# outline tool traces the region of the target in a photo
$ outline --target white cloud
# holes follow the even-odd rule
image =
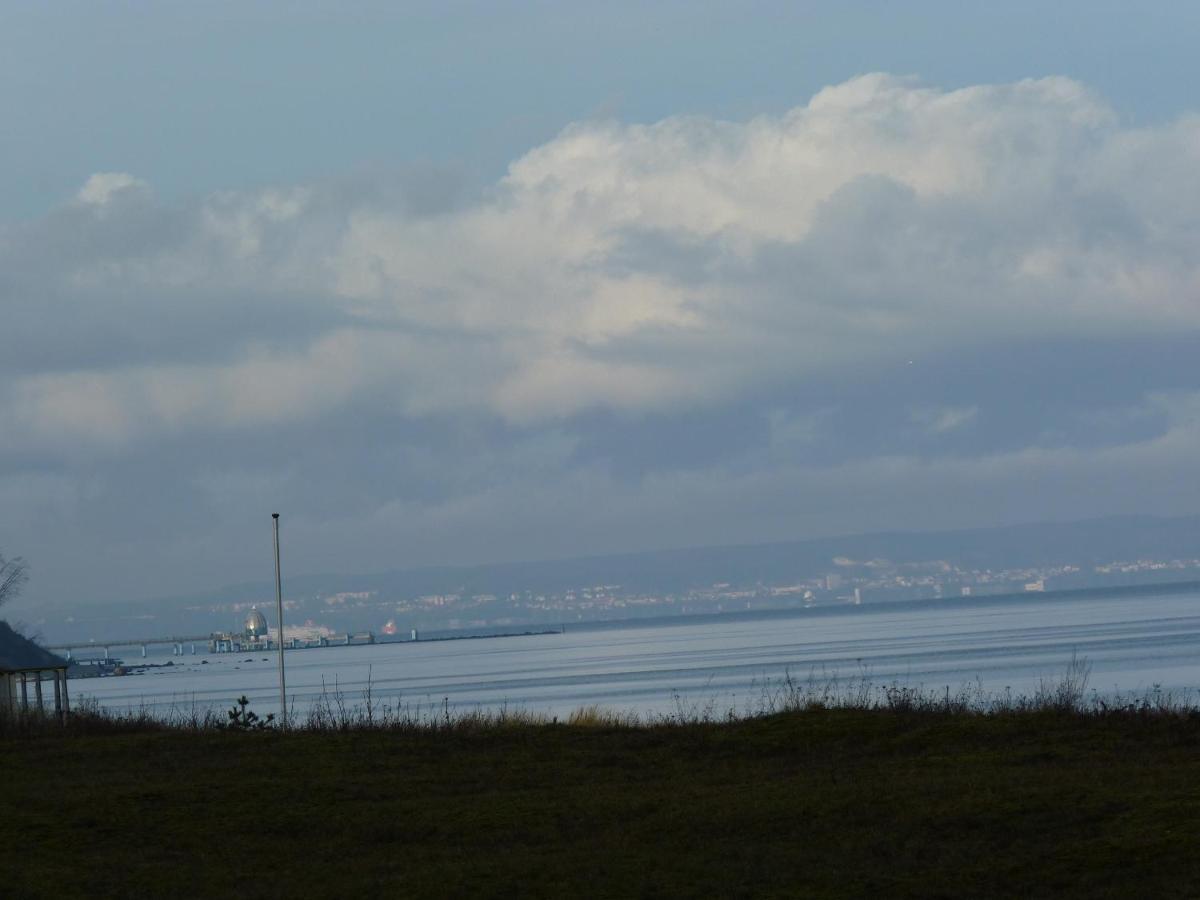
[[[89,177],[77,195],[77,200],[81,203],[94,206],[102,206],[108,203],[117,193],[131,189],[138,190],[147,188],[146,183],[127,173],[96,173]]]
[[[970,424],[978,416],[978,407],[974,406],[964,407],[923,408],[912,411],[912,421],[932,434],[942,434],[962,428]]]
[[[80,362],[19,371],[0,387],[0,404],[24,429],[5,443],[121,442],[191,428],[251,428],[318,417],[366,396],[401,415],[479,413],[526,425],[600,408],[630,415],[724,403],[756,391],[854,367],[888,368],[949,347],[983,345],[999,339],[1175,333],[1200,329],[1200,198],[1192,175],[1200,155],[1200,119],[1186,118],[1156,129],[1124,129],[1104,101],[1070,79],[1052,78],[944,91],[887,75],[868,75],[831,87],[784,115],[737,123],[682,116],[647,125],[580,123],[514,162],[505,178],[472,206],[424,214],[348,201],[319,186],[223,193],[181,210],[155,207],[143,183],[127,173],[94,174],[77,195],[80,205],[107,210],[102,220],[66,210],[0,236],[0,260],[21,292],[6,297],[49,335],[79,332]],[[935,432],[959,428],[974,414],[958,409],[926,423]],[[167,340],[187,360],[155,358],[149,349]],[[159,323],[134,353],[125,347],[146,322]],[[137,205],[114,203],[129,191],[140,191]],[[300,339],[281,333],[303,318]]]

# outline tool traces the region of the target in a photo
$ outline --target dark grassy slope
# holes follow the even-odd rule
[[[643,728],[534,726],[386,732],[267,734],[159,732],[0,739],[0,889],[6,897],[167,895],[278,896],[478,895],[523,896],[1200,896],[1200,721],[1194,716],[1085,716],[1054,712],[991,716],[820,709],[732,723]]]

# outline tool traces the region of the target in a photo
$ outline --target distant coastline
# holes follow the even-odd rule
[[[1158,582],[1142,584],[1001,593],[867,602],[860,605],[831,603],[698,613],[681,613],[658,616],[629,617],[620,619],[582,620],[570,623],[574,630],[586,631],[616,629],[632,627],[711,622],[725,620],[749,621],[802,615],[855,614],[867,615],[899,609],[918,609],[942,606],[978,606],[1022,601],[1031,602],[1061,600],[1084,596],[1106,597],[1123,596],[1163,596],[1177,593],[1200,592],[1200,579],[1176,582]]]

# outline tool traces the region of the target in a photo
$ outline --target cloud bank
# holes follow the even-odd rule
[[[214,532],[261,501],[290,503],[313,547],[385,532],[354,566],[570,552],[707,539],[735,540],[903,525],[973,524],[990,497],[999,516],[1048,515],[1059,492],[1063,517],[1135,507],[1158,512],[1199,498],[1167,490],[1170,477],[1196,449],[1200,379],[1186,362],[1200,337],[1200,117],[1144,128],[1125,127],[1102,98],[1064,77],[946,91],[876,73],[827,88],[785,115],[735,122],[680,116],[645,125],[581,122],[513,162],[506,176],[478,197],[461,198],[451,180],[420,172],[374,184],[326,183],[217,194],[170,206],[133,173],[95,173],[72,200],[39,219],[0,229],[0,495],[11,499],[3,527],[18,550],[21,523],[74,523],[81,541],[102,508],[144,523],[162,520],[153,501],[124,497],[139,482],[193,510],[180,545],[226,553]],[[162,538],[159,526],[124,526],[130,557]],[[1113,482],[1141,483],[1148,463],[1162,475],[1141,494]],[[906,518],[923,493],[941,513]],[[413,550],[397,559],[391,549],[402,537]]]

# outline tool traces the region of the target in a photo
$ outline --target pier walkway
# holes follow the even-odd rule
[[[103,659],[109,660],[112,650],[123,648],[137,648],[144,659],[147,655],[147,646],[171,645],[174,656],[197,655],[197,644],[211,653],[275,650],[276,642],[269,639],[257,639],[252,641],[222,633],[190,636],[174,636],[71,642],[45,646],[47,650],[63,652],[68,660],[72,660],[78,651],[103,651]],[[289,638],[284,641],[284,649],[299,649],[319,647],[375,644],[375,635],[369,631],[325,636],[313,639]]]
[[[185,648],[190,648],[190,653],[195,655],[197,643],[206,646],[210,640],[210,634],[192,636],[174,636],[95,641],[79,641],[45,646],[47,650],[64,652],[67,659],[71,660],[76,651],[103,651],[103,659],[109,659],[111,650],[121,648],[140,648],[142,658],[147,655],[146,647],[157,645],[173,645],[174,655],[185,655]]]

